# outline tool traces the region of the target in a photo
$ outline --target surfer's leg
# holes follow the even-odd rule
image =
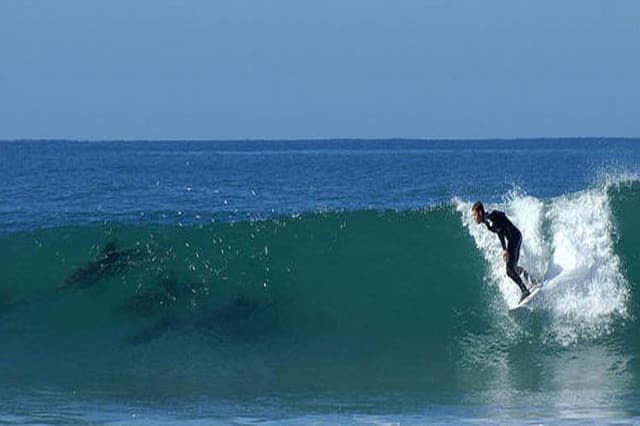
[[[517,273],[526,283],[531,288],[539,285],[539,282],[533,277],[523,268],[519,266],[515,267]]]
[[[521,247],[522,239],[516,240],[513,248],[508,246],[509,252],[509,257],[514,259],[513,265],[514,269],[518,276],[526,282],[525,286],[537,286],[538,282],[523,268],[518,265],[519,255]]]
[[[518,286],[521,290],[523,294],[528,294],[528,290],[518,273],[517,273],[515,268],[511,261],[507,261],[506,270],[507,270],[507,274]]]
[[[509,243],[507,248],[509,257],[506,263],[507,275],[517,284],[520,289],[522,293],[521,300],[527,297],[530,293],[519,274],[519,272],[524,271],[517,264],[520,248],[521,238]]]
[[[515,266],[515,268],[514,268],[516,272],[526,284],[529,284],[531,282],[531,278],[528,272],[521,267],[519,266]]]

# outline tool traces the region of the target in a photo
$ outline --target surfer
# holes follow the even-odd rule
[[[520,248],[522,240],[522,235],[520,231],[507,217],[504,212],[493,210],[490,214],[485,213],[483,204],[478,200],[472,207],[472,217],[477,224],[484,223],[491,232],[497,233],[503,250],[502,255],[506,263],[507,274],[518,286],[522,293],[520,303],[529,296],[530,292],[525,285],[520,275],[521,274],[528,276],[528,273],[522,268],[517,265],[519,257]]]

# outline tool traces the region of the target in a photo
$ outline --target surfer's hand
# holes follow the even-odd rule
[[[503,259],[506,261],[508,261],[509,257],[509,255],[507,250],[503,250],[502,255]]]

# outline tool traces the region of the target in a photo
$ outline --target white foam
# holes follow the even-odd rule
[[[614,315],[626,315],[626,301],[628,297],[628,285],[620,270],[620,261],[613,248],[613,233],[612,218],[606,187],[564,197],[553,200],[546,215],[551,223],[553,252],[552,259],[552,276],[544,292],[546,308],[552,313],[554,320],[554,333],[562,342],[569,343],[581,335],[593,335],[609,331],[610,322]]]
[[[542,310],[551,320],[546,335],[562,344],[570,344],[582,338],[592,338],[609,332],[612,320],[617,316],[625,316],[628,296],[628,285],[620,269],[620,261],[613,248],[613,226],[607,191],[609,183],[600,187],[550,200],[545,203],[533,197],[513,193],[502,204],[485,206],[486,210],[498,209],[504,211],[510,219],[524,234],[519,264],[533,276],[545,282],[534,309]],[[488,278],[490,282],[496,284],[509,308],[516,305],[520,296],[520,289],[507,277],[498,238],[485,227],[474,223],[470,211],[472,203],[455,199],[454,203],[461,214],[463,223],[488,262]]]

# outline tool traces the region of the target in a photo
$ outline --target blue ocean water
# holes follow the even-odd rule
[[[497,201],[515,187],[536,197],[547,198],[584,189],[608,175],[636,171],[640,158],[636,140],[579,139],[545,140],[474,140],[438,141],[388,140],[179,142],[102,142],[46,141],[2,143],[0,147],[0,196],[5,200],[0,211],[0,230],[16,230],[46,226],[106,221],[137,222],[193,222],[218,218],[222,220],[267,217],[322,210],[391,209],[403,210],[446,203],[453,197]]]
[[[640,186],[640,139],[546,139],[534,140],[137,141],[9,141],[0,143],[0,381],[6,392],[0,403],[0,422],[7,424],[40,423],[332,424],[529,423],[640,423],[640,336],[637,331],[640,266]],[[525,234],[520,264],[547,284],[529,311],[509,315],[518,291],[504,274],[497,237],[470,222],[469,207],[477,199],[505,211]]]

